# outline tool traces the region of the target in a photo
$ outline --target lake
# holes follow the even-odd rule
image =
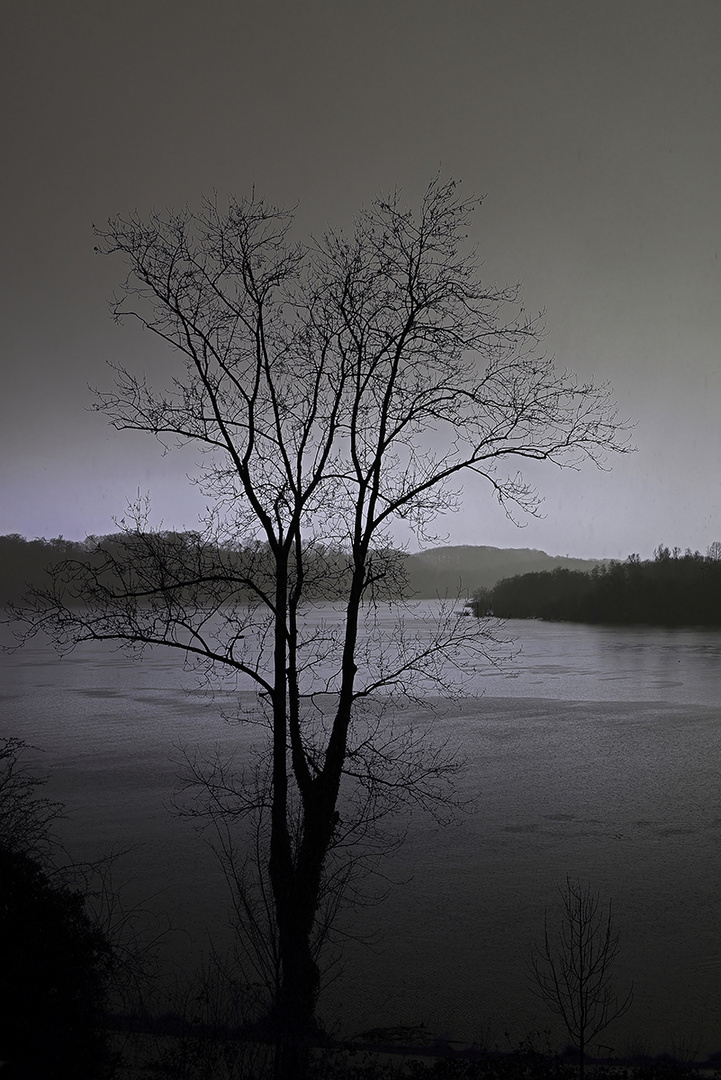
[[[370,1026],[423,1023],[436,1034],[505,1045],[506,1030],[514,1043],[531,1030],[550,1028],[555,1042],[566,1042],[546,1008],[527,988],[526,967],[531,946],[542,941],[545,908],[551,923],[566,874],[589,881],[612,905],[621,939],[616,983],[622,994],[633,979],[636,997],[629,1013],[602,1036],[601,1042],[621,1053],[631,1049],[716,1051],[721,1043],[721,632],[690,629],[614,628],[512,621],[505,628],[521,651],[501,668],[477,668],[462,699],[431,699],[416,719],[459,745],[469,762],[458,789],[474,809],[444,826],[421,814],[413,818],[406,844],[388,861],[389,893],[383,904],[355,912],[350,928],[359,935],[376,934],[372,946],[349,941],[344,972],[324,991],[320,1011],[332,1030],[352,1033]],[[178,931],[171,946],[179,969],[196,960],[210,928],[220,941],[227,939],[225,887],[213,858],[187,821],[179,820],[168,808],[176,783],[174,743],[245,748],[249,729],[219,719],[220,705],[236,710],[253,701],[249,686],[211,702],[177,658],[155,650],[139,662],[101,645],[85,646],[61,660],[48,646],[35,642],[14,655],[1,655],[0,730],[43,749],[32,757],[51,778],[47,792],[69,807],[62,833],[75,858],[89,858],[115,847],[137,846],[124,862],[131,897],[155,895],[155,907],[172,910]],[[327,604],[321,616],[332,623],[335,609]],[[408,706],[401,719],[415,719],[417,706]]]

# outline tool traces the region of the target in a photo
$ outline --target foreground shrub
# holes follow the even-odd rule
[[[111,950],[105,937],[86,914],[83,895],[48,873],[34,856],[0,845],[0,1057],[4,1062],[2,1076],[10,1080],[104,1080],[114,1074],[114,1061],[103,1025],[105,989],[111,965]]]

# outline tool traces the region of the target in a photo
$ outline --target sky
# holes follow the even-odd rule
[[[520,529],[507,520],[486,489],[468,484],[463,508],[436,529],[443,542],[531,548],[588,558],[650,557],[658,543],[704,551],[721,531],[721,4],[713,0],[126,0],[5,0],[2,41],[1,296],[0,533],[72,538],[107,533],[138,491],[150,493],[153,521],[167,528],[193,528],[203,504],[187,479],[194,457],[186,451],[164,455],[151,436],[114,432],[91,407],[90,386],[110,386],[109,361],[158,372],[166,362],[155,341],[109,319],[107,302],[123,276],[120,263],[94,255],[92,227],[117,214],[198,203],[203,194],[258,191],[277,204],[294,206],[298,238],[349,222],[373,196],[397,186],[414,203],[436,172],[462,180],[464,193],[485,196],[471,232],[489,283],[521,283],[526,310],[545,311],[547,348],[564,367],[612,384],[621,417],[634,421],[635,454],[609,459],[607,472],[590,465],[577,474],[544,466],[532,474],[544,497],[543,516]]]

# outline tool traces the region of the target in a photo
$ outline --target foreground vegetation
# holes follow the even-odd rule
[[[312,1080],[577,1080],[579,1059],[572,1052],[556,1053],[550,1050],[544,1033],[534,1033],[514,1048],[505,1051],[478,1049],[454,1053],[449,1049],[434,1056],[422,1047],[406,1048],[407,1056],[349,1048],[320,1050],[314,1053],[311,1068]],[[258,1048],[247,1046],[225,1054],[206,1040],[198,1040],[194,1044],[180,1043],[145,1070],[134,1070],[126,1074],[149,1080],[153,1076],[173,1080],[180,1077],[192,1080],[270,1080],[273,1074],[270,1058],[259,1056]],[[717,1055],[707,1062],[685,1062],[665,1053],[656,1057],[608,1060],[587,1059],[586,1075],[597,1080],[694,1080],[699,1077],[715,1080],[721,1078]]]
[[[109,898],[121,920],[103,920],[89,868],[74,865],[52,835],[61,807],[43,796],[43,781],[26,764],[27,745],[19,739],[0,739],[0,1002],[0,1056],[5,1076],[21,1080],[270,1080],[275,1076],[275,1043],[263,1019],[267,1004],[246,978],[238,955],[211,955],[202,969],[189,978],[173,1012],[161,1014],[150,982],[143,979],[142,967],[153,960],[136,935],[127,936],[128,917],[114,897]],[[514,1048],[507,1035],[505,1047],[467,1046],[433,1035],[431,1028],[423,1026],[367,1030],[351,1040],[337,1040],[319,1031],[310,1051],[311,1077],[321,1080],[567,1080],[583,1074],[603,1080],[685,1080],[702,1074],[721,1080],[720,1053],[705,1062],[688,1062],[694,1050],[636,1060],[581,1058],[578,1050],[552,1051],[547,1033],[536,1033]],[[545,941],[532,960],[546,1005],[571,1007],[574,999],[584,1000],[585,1030],[565,1022],[577,1048],[625,1011],[632,996],[617,998],[609,980],[618,941],[611,924],[611,913],[588,888],[570,880],[561,891],[560,920],[546,919]],[[574,981],[573,970],[596,970],[598,979]],[[565,992],[558,998],[552,987],[560,971]],[[128,993],[128,965],[132,968],[132,993]]]
[[[641,561],[637,555],[631,555],[626,562],[613,562],[595,567],[589,572],[558,569],[551,572],[531,573],[504,579],[492,588],[477,590],[472,601],[473,613],[480,617],[491,611],[499,618],[523,618],[623,625],[640,624],[667,626],[695,625],[721,627],[721,543],[714,542],[705,555],[658,546],[653,560]]]
[[[117,1062],[106,1027],[106,996],[114,974],[114,948],[104,929],[88,910],[88,891],[79,868],[68,864],[50,831],[60,808],[40,793],[42,782],[24,764],[25,745],[21,740],[0,738],[0,975],[0,1058],[3,1074],[15,1080],[103,1080],[114,1075]]]

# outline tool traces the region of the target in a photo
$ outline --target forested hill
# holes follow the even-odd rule
[[[612,562],[588,572],[560,569],[543,573],[529,573],[502,580],[492,588],[479,590],[474,597],[474,614],[483,615],[490,611],[500,618],[537,618],[549,620],[612,624],[646,624],[664,626],[721,626],[721,543],[714,542],[705,556],[687,551],[683,556],[677,548],[673,552],[662,546],[657,547],[654,560],[642,561],[636,556],[630,556],[626,562]]]
[[[0,603],[15,602],[19,601],[29,586],[40,586],[47,583],[47,578],[44,572],[47,567],[68,559],[82,559],[87,550],[84,544],[65,540],[61,537],[48,540],[44,538],[27,540],[18,534],[0,535]]]
[[[501,549],[493,547],[468,545],[441,547],[403,556],[408,583],[407,593],[418,598],[450,597],[470,597],[478,588],[490,588],[502,579],[516,575],[562,568],[573,570],[590,570],[597,561],[550,556],[541,551],[529,549]],[[88,545],[83,542],[66,541],[62,538],[26,540],[17,534],[0,537],[0,603],[19,601],[28,585],[43,584],[45,567],[67,559],[82,560],[87,557]]]
[[[533,549],[503,549],[494,547],[465,545],[434,548],[406,556],[406,571],[412,593],[422,598],[468,596],[480,588],[490,588],[504,578],[532,572],[551,571],[557,568],[589,572],[600,561],[576,559],[565,556],[551,556],[542,551]]]

